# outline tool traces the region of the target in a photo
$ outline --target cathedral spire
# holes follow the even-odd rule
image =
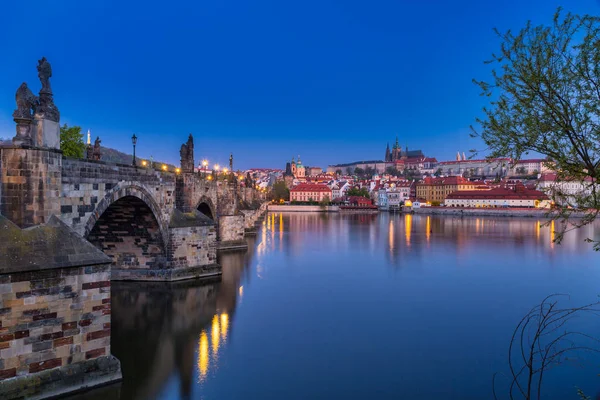
[[[390,152],[389,142],[388,141],[385,153],[385,161],[387,162],[391,161],[391,157]]]

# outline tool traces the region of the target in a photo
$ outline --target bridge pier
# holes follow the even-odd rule
[[[62,395],[121,380],[120,362],[110,354],[111,301],[110,292],[110,259],[52,215],[47,223],[23,230],[4,217],[0,216],[0,335],[0,399],[21,398],[42,398]]]

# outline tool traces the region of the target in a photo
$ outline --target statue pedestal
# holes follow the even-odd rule
[[[13,144],[17,146],[33,146],[32,133],[33,122],[31,119],[21,118],[14,118],[15,122],[17,123],[16,132],[16,136],[12,140]]]
[[[47,119],[42,116],[35,115],[35,121],[36,125],[33,134],[33,138],[34,146],[55,149],[60,149],[60,125],[58,122]]]

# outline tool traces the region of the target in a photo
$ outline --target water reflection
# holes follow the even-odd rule
[[[374,386],[388,390],[391,398],[416,398],[424,390],[431,395],[455,392],[451,399],[487,398],[491,373],[481,365],[499,369],[505,359],[506,343],[523,310],[543,295],[563,289],[561,276],[543,273],[552,261],[559,267],[584,251],[586,237],[599,238],[598,224],[568,233],[560,246],[552,242],[560,225],[534,219],[496,219],[387,214],[371,215],[349,215],[318,213],[270,214],[266,218],[256,238],[249,241],[249,251],[219,254],[223,274],[220,281],[205,283],[194,281],[171,284],[113,282],[112,350],[123,364],[123,384],[84,395],[86,399],[239,398],[264,398],[277,393],[273,398],[308,398],[318,389],[327,398],[368,398]],[[357,313],[367,327],[377,326],[383,329],[355,329]],[[356,368],[353,359],[375,368]],[[465,397],[476,380],[476,395]],[[284,389],[293,389],[297,396],[286,396]],[[594,280],[581,278],[577,285]]]
[[[175,283],[149,282],[113,282],[111,290],[112,300],[112,352],[121,362],[123,374],[123,383],[87,393],[75,399],[149,399],[162,397],[167,387],[172,398],[192,398],[195,384],[202,383],[218,366],[219,354],[227,344],[239,298],[243,296],[242,278],[249,284],[247,269],[254,252],[255,240],[249,239],[250,251],[226,253],[219,256],[219,263],[224,267],[221,281],[187,281]],[[168,384],[177,381],[175,386]]]

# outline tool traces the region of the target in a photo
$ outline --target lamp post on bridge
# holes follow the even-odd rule
[[[136,166],[136,155],[135,151],[137,142],[137,137],[134,133],[131,139],[132,139],[133,149],[133,157],[132,164],[135,168]]]
[[[204,159],[202,162],[202,175],[204,180],[206,180],[206,176],[208,165],[209,164],[208,160]]]

